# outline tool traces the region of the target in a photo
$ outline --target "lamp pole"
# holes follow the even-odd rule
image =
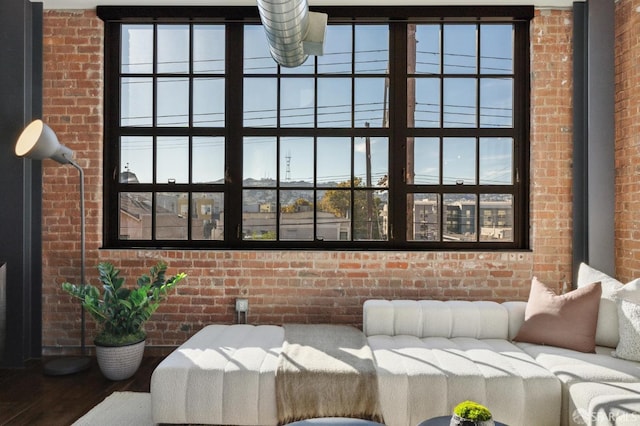
[[[81,263],[80,282],[80,286],[84,287],[86,283],[85,280],[85,252],[86,254],[85,245],[85,202],[84,173],[82,167],[74,161],[70,160],[71,165],[78,170],[80,182],[80,208],[81,226],[80,230],[81,246]],[[85,313],[84,306],[81,304],[81,354],[86,356],[85,331],[86,326],[85,321]]]
[[[52,360],[46,363],[43,367],[43,373],[46,375],[57,376],[73,374],[83,371],[89,368],[90,364],[90,357],[86,356],[85,331],[85,309],[81,303],[81,356],[77,357],[64,357]],[[82,167],[73,160],[69,158],[67,162],[79,171],[80,196],[80,219],[81,261],[80,286],[85,286],[85,202],[84,173]]]

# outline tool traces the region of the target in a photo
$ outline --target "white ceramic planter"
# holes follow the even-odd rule
[[[141,363],[144,352],[145,344],[145,340],[130,345],[114,347],[96,345],[96,350],[97,360],[101,371],[106,378],[114,381],[127,379],[134,375]]]
[[[453,414],[451,418],[450,426],[494,426],[494,420],[478,421],[474,421],[462,418],[455,414]]]

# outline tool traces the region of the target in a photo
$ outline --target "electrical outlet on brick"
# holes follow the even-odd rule
[[[246,313],[248,310],[248,299],[243,298],[241,299],[236,299],[236,312],[242,313]]]

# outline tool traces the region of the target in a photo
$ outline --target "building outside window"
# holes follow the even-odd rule
[[[336,8],[325,8],[329,16],[323,56],[311,56],[299,68],[280,67],[270,56],[266,37],[254,8],[236,8],[242,18],[226,16],[224,8],[175,8],[178,17],[127,18],[128,8],[98,8],[107,32],[105,156],[105,246],[113,247],[465,249],[528,248],[529,50],[528,20],[532,17],[532,8],[465,8],[463,15],[460,8]],[[398,14],[392,19],[380,15],[392,9]]]

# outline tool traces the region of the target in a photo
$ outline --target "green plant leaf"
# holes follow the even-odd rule
[[[454,409],[454,414],[455,414],[464,419],[475,421],[483,421],[490,420],[492,417],[491,413],[488,408],[476,402],[467,400],[458,404]]]
[[[165,279],[167,264],[161,261],[150,269],[149,275],[145,274],[136,280],[137,288],[132,289],[125,287],[125,279],[119,276],[120,271],[108,262],[101,262],[97,267],[101,288],[90,285],[79,286],[66,282],[62,284],[62,289],[72,296],[81,300],[86,310],[103,329],[96,340],[107,340],[112,342],[122,340],[130,343],[131,338],[125,336],[137,336],[144,335],[143,327],[145,323],[159,307],[161,301],[166,299],[169,290],[186,277],[185,273],[180,273],[168,280]]]

